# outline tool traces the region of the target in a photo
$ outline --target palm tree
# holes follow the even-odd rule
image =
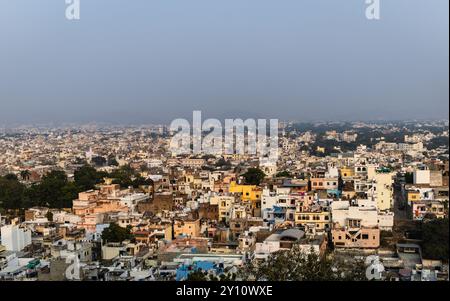
[[[30,174],[29,170],[22,170],[20,173],[20,175],[23,181],[24,180],[29,180],[31,173]]]

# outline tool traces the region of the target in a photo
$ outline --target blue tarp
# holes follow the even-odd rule
[[[216,272],[220,273],[221,271],[220,269],[215,267],[214,262],[208,261],[198,261],[191,265],[184,265],[184,264],[179,267],[176,272],[176,281],[179,281],[184,280],[188,277],[189,273],[194,271],[200,269],[203,271],[208,271],[216,268]]]

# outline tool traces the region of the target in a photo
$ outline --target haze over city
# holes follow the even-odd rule
[[[53,122],[167,123],[176,118],[191,118],[193,110],[201,109],[206,117],[225,118],[278,118],[282,120],[355,120],[448,118],[448,35],[448,0],[418,0],[382,1],[380,21],[368,21],[364,14],[365,4],[363,0],[336,1],[332,0],[299,1],[247,0],[208,1],[204,0],[181,1],[145,0],[126,1],[111,0],[81,1],[81,19],[75,22],[66,21],[64,14],[65,2],[49,0],[34,1],[18,0],[12,1],[0,0],[0,105],[0,125],[40,123]]]

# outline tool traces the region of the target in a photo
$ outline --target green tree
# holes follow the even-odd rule
[[[34,187],[31,195],[32,199],[32,203],[38,203],[38,205],[45,206],[52,208],[64,208],[71,207],[72,204],[72,200],[76,198],[76,188],[68,189],[71,185],[68,181],[67,175],[62,171],[54,170],[43,176],[40,183]]]
[[[448,217],[444,219],[436,219],[423,222],[422,227],[422,248],[423,258],[430,259],[443,260],[444,262],[448,262],[449,256],[449,222]]]
[[[231,169],[231,162],[228,160],[223,159],[225,158],[220,158],[215,164],[214,163],[215,167],[224,169],[228,170]]]
[[[101,167],[106,165],[107,161],[108,160],[101,156],[96,156],[91,159],[91,161],[96,165],[94,166],[98,166]]]
[[[119,184],[122,188],[126,188],[130,186],[133,186],[133,179],[135,175],[135,171],[128,165],[124,165],[113,171],[109,174],[109,178],[113,178],[113,183],[115,184]]]
[[[111,223],[108,228],[105,228],[102,233],[102,238],[103,242],[123,242],[124,240],[133,239],[133,235],[131,233],[131,227],[129,227],[125,228],[121,227],[115,223]]]
[[[50,211],[48,211],[46,215],[46,216],[48,220],[48,221],[52,222],[53,220],[53,213]]]
[[[107,165],[110,166],[118,166],[119,164],[114,156],[109,156],[108,158]]]
[[[25,191],[25,186],[19,182],[16,176],[12,175],[8,175],[4,177],[0,177],[0,207],[6,209],[17,209],[22,208],[23,204],[23,198]]]
[[[18,177],[14,174],[13,174],[9,173],[11,174],[7,174],[3,177],[7,180],[11,180],[16,181],[18,180]]]
[[[85,165],[77,169],[74,173],[74,181],[81,191],[85,191],[90,190],[95,188],[95,185],[101,183],[103,178],[101,174],[96,171],[96,169],[91,166],[87,165]]]
[[[290,177],[292,176],[290,172],[287,171],[283,171],[278,173],[277,172],[276,177]]]
[[[186,281],[206,281],[208,280],[207,273],[203,271],[201,270],[203,269],[196,269],[188,274]]]
[[[26,181],[29,180],[29,179],[31,175],[30,171],[28,170],[22,170],[21,172],[20,170],[20,175],[22,179],[22,180]]]
[[[62,192],[61,201],[61,207],[57,207],[60,208],[68,208],[72,207],[72,201],[76,199],[78,197],[78,193],[82,191],[84,191],[84,189],[82,189],[73,182],[70,182],[63,186],[61,192]]]
[[[140,186],[144,186],[153,184],[151,179],[145,179],[145,178],[141,176],[137,176],[133,181],[132,179],[132,185],[134,188],[138,188]]]
[[[270,281],[319,281],[356,280],[364,280],[361,276],[365,270],[358,266],[358,270],[353,267],[355,266],[345,267],[339,263],[335,263],[327,256],[320,257],[312,248],[310,252],[305,252],[295,245],[292,249],[279,251],[272,254],[267,259],[260,263],[256,264],[252,262],[246,264],[239,272],[240,277],[245,280]]]
[[[258,168],[249,168],[246,173],[245,172],[242,176],[244,177],[245,181],[246,184],[255,185],[259,185],[261,182],[265,177],[266,176],[264,172]]]
[[[405,182],[408,184],[413,184],[413,174],[412,172],[408,172],[406,173],[405,174]]]

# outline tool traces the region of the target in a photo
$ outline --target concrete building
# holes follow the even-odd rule
[[[8,225],[1,227],[1,244],[5,247],[7,251],[21,251],[27,246],[31,244],[31,231],[27,229],[18,227],[17,225]]]
[[[430,174],[430,170],[428,169],[416,169],[413,173],[413,183],[416,184],[430,184],[430,179],[431,181]]]

